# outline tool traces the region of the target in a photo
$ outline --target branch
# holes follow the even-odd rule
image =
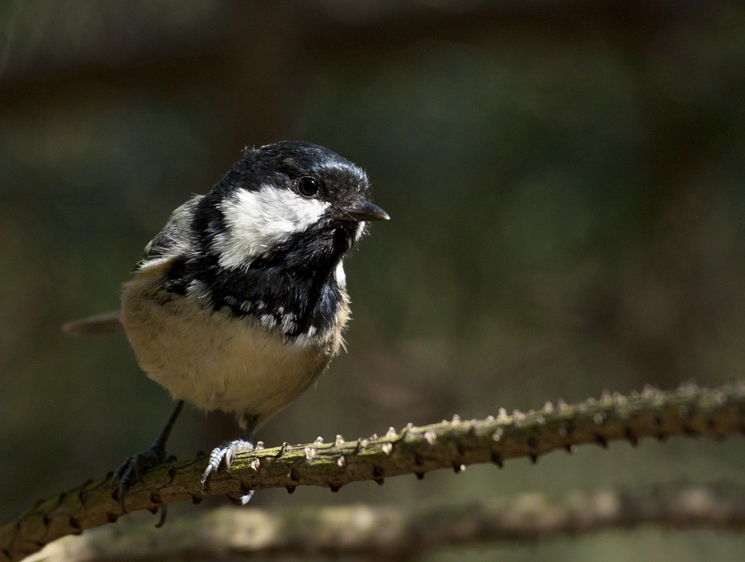
[[[496,418],[466,421],[454,416],[452,420],[421,427],[408,426],[399,431],[392,428],[384,436],[346,441],[338,435],[334,443],[324,443],[320,438],[315,443],[266,449],[259,443],[256,450],[238,455],[231,472],[221,471],[212,476],[207,490],[201,490],[200,478],[207,462],[203,455],[188,461],[163,464],[145,474],[142,481],[132,486],[126,501],[129,511],[147,509],[154,511],[164,504],[190,499],[198,503],[204,496],[266,488],[285,487],[290,493],[299,485],[326,486],[333,491],[350,482],[372,480],[382,484],[385,477],[414,473],[421,478],[427,471],[450,467],[457,471],[469,464],[491,462],[501,466],[504,460],[528,456],[536,461],[540,455],[559,449],[573,450],[576,445],[595,443],[605,447],[610,440],[626,440],[634,444],[641,438],[652,437],[662,440],[675,434],[721,438],[741,432],[745,427],[745,381],[712,389],[683,385],[675,391],[664,392],[648,387],[642,392],[625,396],[604,392],[599,400],[591,399],[571,407],[561,400],[557,406],[547,403],[542,410],[509,414],[502,408]],[[115,521],[122,513],[109,481],[87,483],[36,505],[0,530],[0,560],[19,560],[59,537]]]
[[[332,556],[369,555],[388,560],[412,560],[436,548],[495,543],[524,543],[564,536],[570,537],[606,529],[626,529],[646,524],[677,528],[704,528],[720,530],[743,530],[745,526],[745,493],[740,489],[719,489],[702,486],[686,486],[636,494],[606,491],[589,494],[578,492],[556,500],[535,493],[456,506],[442,506],[411,511],[392,506],[357,506],[272,510],[219,508],[195,517],[185,517],[161,530],[154,527],[151,522],[129,522],[124,528],[102,527],[81,537],[71,537],[55,543],[25,562],[58,559],[79,562],[92,562],[108,560],[213,560],[260,554],[310,556],[321,553]]]

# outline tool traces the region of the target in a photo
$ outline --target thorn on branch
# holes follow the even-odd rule
[[[74,517],[70,515],[68,515],[70,527],[74,529],[77,533],[81,533],[84,531],[83,530],[78,520]]]
[[[383,475],[384,473],[382,468],[376,465],[375,465],[373,469],[373,479],[378,485],[382,485],[384,484],[384,480]]]
[[[275,458],[279,458],[283,456],[285,452],[286,449],[290,447],[289,443],[285,442],[284,441],[279,449],[278,453],[275,457]]]
[[[624,431],[624,436],[627,441],[634,447],[638,447],[638,439],[634,432],[632,431],[630,427],[626,427]]]
[[[698,438],[699,436],[699,432],[694,428],[687,423],[683,425],[683,431],[686,436],[693,438]]]

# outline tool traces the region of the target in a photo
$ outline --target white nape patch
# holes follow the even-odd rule
[[[224,267],[231,268],[239,267],[264,254],[277,244],[287,240],[294,232],[301,232],[317,222],[328,208],[330,203],[311,198],[305,198],[289,190],[269,186],[257,191],[238,190],[234,195],[222,203],[220,208],[225,218],[226,231],[216,236],[214,240],[214,247],[220,254],[219,264]]]
[[[335,271],[335,278],[337,285],[343,289],[346,288],[346,277],[342,262],[339,262]]]

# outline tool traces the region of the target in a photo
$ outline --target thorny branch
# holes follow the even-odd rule
[[[81,537],[69,537],[50,545],[26,562],[39,562],[50,559],[63,559],[69,562],[103,562],[107,560],[212,560],[282,553],[303,557],[324,554],[331,556],[370,555],[387,560],[415,560],[437,548],[532,541],[582,534],[613,528],[626,529],[646,524],[677,528],[704,528],[722,530],[742,530],[745,526],[745,492],[741,489],[720,489],[703,485],[661,489],[645,493],[624,493],[616,491],[600,491],[593,494],[577,493],[554,499],[538,494],[526,494],[511,498],[501,498],[455,506],[442,506],[408,510],[395,506],[345,506],[274,510],[219,508],[194,517],[183,517],[160,531],[149,522],[126,522],[124,528],[108,526],[99,528]]]
[[[573,405],[548,403],[539,411],[508,413],[502,408],[497,417],[467,421],[454,416],[452,420],[421,427],[408,426],[398,431],[391,427],[384,436],[346,441],[339,435],[332,444],[320,439],[310,444],[265,449],[260,442],[256,450],[236,457],[232,472],[221,471],[212,478],[207,489],[202,491],[200,479],[208,459],[200,457],[187,461],[164,464],[144,475],[143,481],[133,485],[127,498],[128,511],[147,509],[154,511],[164,504],[190,499],[198,503],[204,496],[284,486],[290,492],[300,485],[322,486],[335,490],[350,482],[372,480],[382,484],[385,477],[414,473],[421,478],[427,471],[449,467],[458,471],[468,464],[493,462],[500,466],[505,460],[527,456],[535,461],[542,454],[587,443],[604,445],[613,440],[626,440],[634,444],[641,438],[652,437],[663,440],[676,434],[721,438],[742,432],[745,427],[745,381],[712,389],[684,385],[674,391],[664,392],[648,387],[642,392],[626,396],[604,392],[600,398]],[[0,529],[0,561],[15,561],[35,552],[56,538],[115,521],[122,513],[110,483],[90,481],[74,489],[39,503]]]

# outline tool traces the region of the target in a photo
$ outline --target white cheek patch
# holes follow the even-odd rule
[[[258,191],[238,190],[232,197],[220,205],[225,219],[226,231],[215,237],[214,246],[220,254],[219,265],[230,268],[239,267],[264,254],[274,246],[288,239],[293,233],[301,232],[317,222],[329,207],[329,203],[310,198],[305,198],[289,190],[272,187],[266,187]]]
[[[339,262],[335,271],[335,279],[338,286],[342,288],[346,288],[346,277],[342,262]]]

